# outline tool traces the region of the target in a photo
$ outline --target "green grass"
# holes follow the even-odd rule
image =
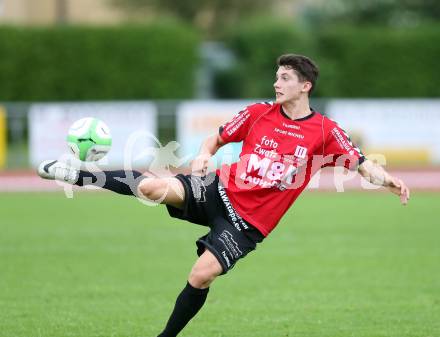
[[[288,336],[315,337],[379,337],[383,336],[408,337],[440,337],[440,229],[439,194],[415,193],[408,207],[401,207],[397,198],[385,193],[365,192],[361,193],[307,193],[297,202],[270,237],[242,261],[226,276],[220,277],[213,285],[205,307],[180,336],[186,337],[283,337]],[[169,218],[164,207],[148,207],[131,198],[104,193],[79,193],[71,200],[57,193],[41,194],[0,194],[0,337],[7,337],[112,337],[157,336],[164,324],[195,260],[195,239],[205,233],[205,228]]]

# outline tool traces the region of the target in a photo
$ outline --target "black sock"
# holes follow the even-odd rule
[[[201,308],[205,302],[207,295],[209,291],[209,288],[203,289],[199,289],[192,287],[188,282],[186,286],[183,290],[178,297],[173,311],[170,317],[165,329],[158,337],[175,337],[197,313]]]
[[[129,171],[120,170],[116,171],[108,171],[96,172],[80,171],[78,180],[76,184],[77,186],[91,185],[101,187],[123,195],[137,195],[137,187],[142,179],[142,174],[137,171]]]

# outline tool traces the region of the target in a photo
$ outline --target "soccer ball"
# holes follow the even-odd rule
[[[68,145],[74,156],[82,161],[96,161],[104,157],[110,150],[112,142],[110,131],[107,125],[99,119],[91,117],[83,118],[73,123],[68,132],[67,140]]]

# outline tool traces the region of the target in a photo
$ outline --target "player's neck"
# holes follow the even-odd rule
[[[282,107],[284,112],[289,118],[293,120],[302,118],[307,116],[311,114],[312,112],[309,105],[309,100],[307,99],[300,100],[302,99],[299,100],[286,102],[282,104]]]

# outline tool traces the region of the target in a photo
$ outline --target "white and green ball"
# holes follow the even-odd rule
[[[112,142],[112,138],[108,126],[99,119],[91,117],[83,118],[73,123],[68,132],[67,140],[69,148],[70,148],[74,156],[82,161],[96,161],[104,157],[110,150]]]

